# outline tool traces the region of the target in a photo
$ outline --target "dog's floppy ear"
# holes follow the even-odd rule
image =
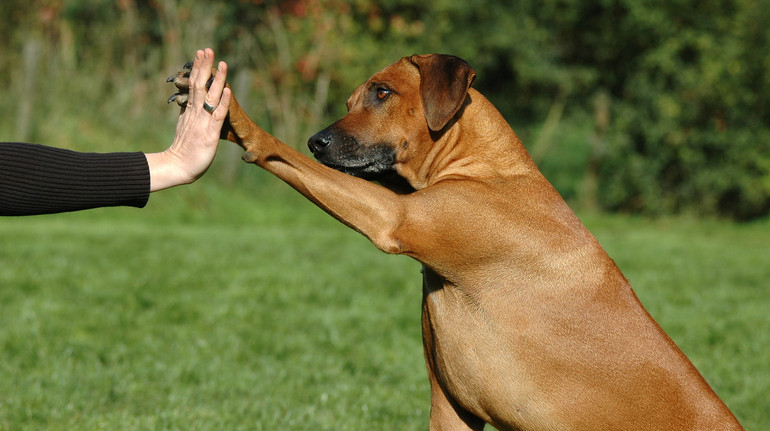
[[[414,55],[409,59],[419,69],[421,77],[420,90],[423,107],[429,128],[434,131],[441,130],[457,112],[462,105],[469,89],[475,79],[476,73],[467,62],[457,57],[449,55],[437,55]]]

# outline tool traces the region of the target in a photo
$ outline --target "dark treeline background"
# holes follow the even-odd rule
[[[468,60],[479,74],[475,86],[495,103],[522,138],[536,162],[566,198],[583,208],[657,215],[682,213],[747,220],[766,216],[770,210],[770,22],[769,0],[468,0],[460,3],[454,0],[289,0],[285,1],[245,0],[222,2],[183,0],[4,0],[0,5],[0,67],[5,71],[0,110],[2,140],[21,140],[93,151],[160,150],[169,143],[178,111],[164,102],[173,89],[164,81],[198,49],[209,46],[231,66],[230,82],[238,99],[257,122],[286,142],[301,148],[308,136],[344,112],[344,101],[355,87],[373,73],[401,57],[415,53],[448,52]],[[243,181],[237,149],[228,147],[218,156],[215,178],[229,186]]]

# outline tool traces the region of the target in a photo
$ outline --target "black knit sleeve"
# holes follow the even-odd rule
[[[107,206],[125,206],[144,207],[148,200],[150,191],[150,174],[145,155],[141,152],[129,153],[85,153],[33,144],[19,143],[0,143],[0,215],[30,215],[74,211]]]

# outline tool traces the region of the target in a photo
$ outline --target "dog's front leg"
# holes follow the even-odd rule
[[[434,337],[430,319],[430,314],[427,302],[428,298],[424,294],[423,299],[422,326],[424,351],[431,391],[431,404],[429,428],[432,431],[481,431],[485,426],[485,422],[463,408],[453,399],[447,393],[439,382],[436,368],[437,366],[434,348]]]
[[[232,132],[228,139],[241,145],[246,151],[242,160],[256,164],[280,178],[335,218],[369,238],[380,249],[389,253],[401,253],[403,244],[394,239],[393,233],[403,221],[405,203],[403,197],[380,185],[346,174],[325,166],[283,143],[255,124],[233,98],[228,114],[229,127]]]
[[[453,403],[448,399],[445,393],[437,384],[433,378],[431,378],[431,406],[429,424],[430,431],[479,431],[483,430],[485,426],[485,422]]]
[[[366,236],[380,249],[388,253],[399,253],[403,251],[402,245],[395,238],[393,234],[403,220],[404,208],[403,198],[390,190],[374,183],[336,171],[317,162],[279,141],[253,123],[244,128],[242,124],[233,124],[234,131],[242,140],[242,145],[246,151],[243,157],[245,161],[256,164],[280,178],[328,213],[343,223]]]

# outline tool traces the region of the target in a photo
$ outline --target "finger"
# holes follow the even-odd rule
[[[227,71],[227,64],[224,62],[219,62],[216,74],[206,95],[204,100],[212,106],[217,106],[222,95],[222,92],[225,86]]]
[[[207,90],[205,85],[211,75],[211,71],[214,60],[214,53],[210,48],[206,48],[203,52],[203,56],[200,62],[197,66],[198,70],[194,80],[191,78],[193,88],[194,98],[196,105],[200,103],[201,107]]]
[[[188,80],[188,102],[191,102],[194,96],[194,93],[191,88],[194,84],[199,74],[200,70],[200,65],[203,59],[204,53],[202,50],[198,50],[195,55],[191,71],[190,69]]]
[[[222,116],[222,121],[226,117],[232,98],[232,93],[229,88],[225,88],[222,93],[222,95],[218,106],[216,112]]]
[[[232,94],[230,88],[225,88],[222,93],[222,95],[216,108],[212,113],[213,123],[223,123],[227,115],[230,103],[232,99]]]
[[[211,114],[212,121],[209,123],[209,127],[213,127],[213,134],[219,135],[228,113],[229,106],[232,99],[232,91],[228,88],[224,88],[219,104],[215,110]]]

